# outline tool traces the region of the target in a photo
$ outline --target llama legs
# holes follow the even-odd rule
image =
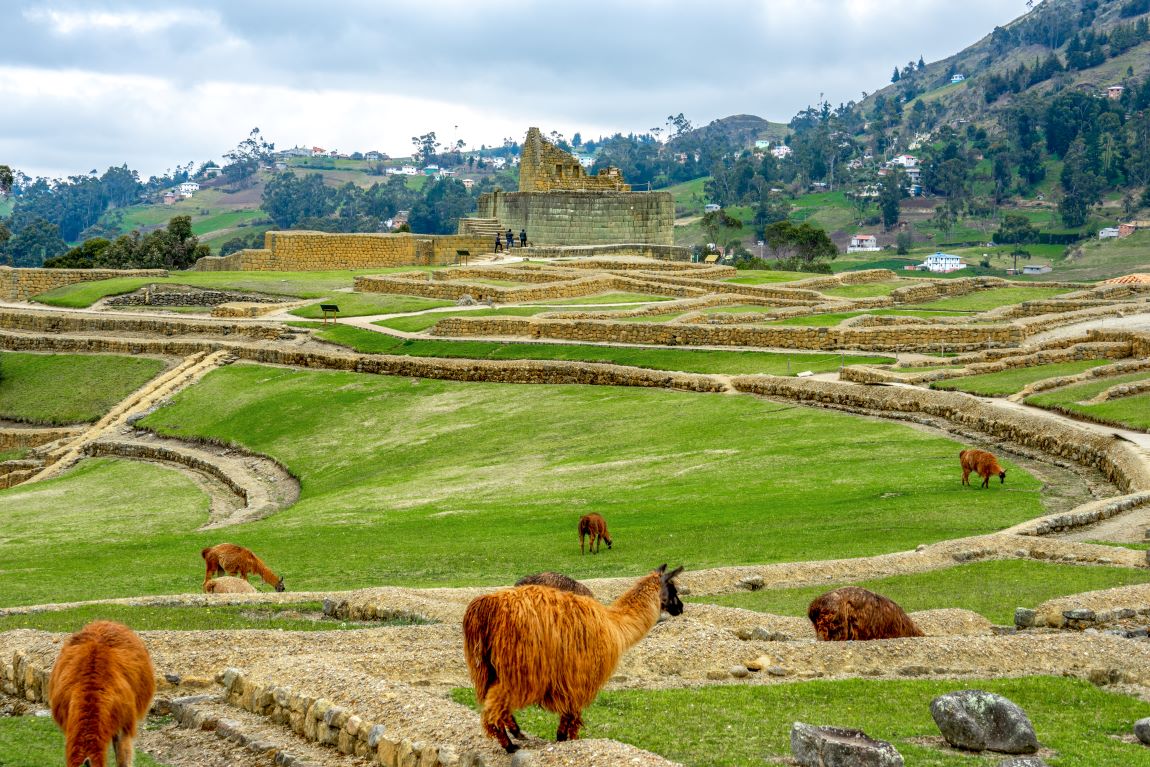
[[[489,688],[486,694],[481,720],[485,730],[490,736],[497,740],[507,753],[513,753],[519,749],[518,745],[512,743],[507,733],[508,728],[514,733],[518,733],[519,729],[515,721],[502,685],[496,684]]]
[[[556,739],[558,741],[576,740],[582,725],[581,713],[577,712],[575,713],[565,713],[560,716]]]
[[[133,759],[133,738],[130,734],[122,733],[113,737],[113,745],[117,767],[132,767]]]

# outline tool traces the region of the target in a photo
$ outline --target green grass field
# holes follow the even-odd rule
[[[1072,291],[1065,288],[1031,287],[1007,287],[975,292],[964,295],[941,299],[916,305],[912,308],[942,309],[960,311],[984,311],[1025,301],[1044,299]]]
[[[1041,514],[1040,483],[1013,466],[1007,492],[973,492],[954,481],[957,443],[901,426],[751,398],[603,387],[482,384],[293,370],[238,364],[214,372],[139,423],[165,434],[235,442],[279,459],[302,480],[302,497],[294,507],[262,520],[222,531],[196,532],[206,517],[207,498],[190,481],[170,470],[118,461],[86,461],[64,477],[0,492],[6,537],[0,542],[0,589],[13,605],[198,590],[203,576],[200,548],[226,540],[250,547],[285,578],[289,590],[345,589],[388,584],[419,586],[510,583],[525,573],[554,568],[579,577],[638,574],[661,562],[683,563],[690,569],[733,564],[861,556],[1000,529]],[[580,557],[575,541],[576,519],[591,508],[605,514],[617,544],[609,556]],[[745,535],[766,525],[773,531],[769,537]]]
[[[163,370],[165,366],[162,361],[148,358],[105,355],[53,355],[7,352],[0,352],[0,417],[24,422],[56,425],[96,421],[116,404]]]
[[[1027,385],[1044,379],[1077,374],[1101,365],[1112,364],[1114,360],[1104,359],[1081,360],[1009,369],[999,372],[959,377],[931,383],[931,388],[944,390],[959,391],[986,396],[1006,396],[1019,391]]]
[[[350,348],[362,353],[479,359],[530,359],[602,362],[663,370],[700,373],[729,373],[788,375],[808,368],[814,372],[830,372],[845,364],[887,364],[893,361],[888,357],[807,353],[784,353],[598,346],[573,344],[515,343],[426,339],[407,339],[343,325],[322,325],[307,323],[315,328],[319,339]]]
[[[878,282],[852,284],[835,287],[818,289],[821,294],[844,298],[858,298],[882,296],[886,296],[894,289],[902,287],[908,287],[916,283],[909,281],[884,281]]]
[[[871,737],[891,742],[913,767],[987,767],[1001,763],[1004,755],[985,752],[978,754],[934,746],[941,738],[928,706],[937,695],[964,689],[981,689],[1002,695],[1023,707],[1033,724],[1041,745],[1056,752],[1046,760],[1053,767],[1150,767],[1150,748],[1118,739],[1131,733],[1134,720],[1150,715],[1150,702],[1098,688],[1082,680],[1056,677],[909,681],[879,680],[811,681],[781,684],[716,686],[657,690],[604,691],[584,713],[583,738],[615,738],[692,767],[743,767],[747,765],[783,763],[791,754],[789,735],[794,721],[861,729]],[[557,717],[534,707],[521,710],[515,715],[523,730],[554,741]],[[466,705],[476,705],[471,689],[456,689],[452,698]]]
[[[750,285],[771,284],[783,282],[790,282],[820,276],[809,273],[767,270],[748,270],[742,272],[737,276],[723,281],[736,284]]]
[[[314,304],[299,308],[289,312],[293,315],[308,319],[320,319],[324,316],[320,308],[320,304],[334,304],[339,306],[339,317],[367,316],[371,315],[422,311],[433,308],[452,306],[454,302],[411,296],[377,293],[340,292],[330,294]]]
[[[1027,404],[1064,411],[1104,422],[1137,430],[1150,431],[1150,394],[1140,394],[1093,404],[1082,404],[1112,386],[1146,380],[1150,373],[1143,372],[1123,376],[1109,377],[1037,394],[1027,398]]]
[[[437,312],[401,317],[397,317],[379,321],[373,324],[406,332],[419,332],[429,329],[442,320],[451,317],[481,317],[500,316],[515,317],[530,316],[555,311],[554,307],[530,307],[521,306],[515,307],[463,310],[447,312]]]
[[[978,612],[998,625],[1013,625],[1014,607],[1034,607],[1050,599],[1083,592],[1150,582],[1150,571],[1125,568],[1063,565],[1026,560],[994,560],[957,566],[945,569],[853,583],[829,583],[811,587],[787,589],[769,589],[695,598],[689,600],[782,615],[805,617],[809,603],[821,594],[844,585],[858,585],[889,597],[908,611],[948,608],[961,608]],[[994,485],[990,492],[1004,492],[1014,477],[1008,475],[1007,485]],[[989,492],[978,488],[966,488],[973,492]],[[956,461],[955,481],[959,474]]]
[[[930,318],[949,316],[961,316],[965,312],[949,311],[937,311],[905,309],[877,309],[873,310],[831,313],[827,313],[787,318],[766,323],[770,325],[819,326],[829,327],[837,325],[847,319],[867,314],[878,316],[896,316]]]
[[[41,767],[64,764],[65,740],[62,732],[50,717],[20,716],[16,717],[0,717],[0,764],[4,767]],[[136,747],[134,763],[136,767],[165,767],[165,763],[158,762]],[[166,724],[168,719],[150,719],[141,727],[145,730],[158,728]],[[109,747],[107,764],[115,764],[113,752]]]
[[[524,303],[530,305],[566,306],[579,305],[624,304],[644,303],[674,300],[670,297],[658,295],[637,293],[609,293],[603,294],[564,299],[551,299]]]

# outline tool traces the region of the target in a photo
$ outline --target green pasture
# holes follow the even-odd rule
[[[1096,420],[1138,430],[1150,430],[1150,394],[1139,394],[1090,405],[1082,404],[1112,386],[1146,380],[1150,376],[1150,372],[1144,371],[1127,375],[1102,378],[1033,395],[1025,400],[1027,404],[1078,414]]]
[[[207,499],[197,487],[174,471],[122,461],[87,461],[61,478],[0,492],[6,535],[0,542],[0,590],[14,605],[199,590],[203,574],[199,549],[225,540],[251,547],[295,590],[355,588],[388,584],[419,586],[509,583],[526,573],[555,568],[580,578],[640,574],[665,561],[693,569],[735,564],[865,556],[1001,529],[1042,513],[1039,482],[1010,464],[1011,482],[1006,492],[975,492],[954,481],[957,443],[895,424],[753,398],[616,387],[485,384],[311,371],[238,364],[214,372],[138,423],[162,434],[235,443],[279,459],[301,480],[302,496],[296,506],[259,521],[219,531],[197,531],[206,518]],[[591,509],[605,514],[616,542],[613,551],[591,557],[578,554],[575,532],[577,518]],[[770,529],[770,536],[746,535],[754,529]]]
[[[1077,374],[1098,366],[1112,364],[1115,360],[1105,359],[1079,360],[1026,367],[1013,368],[998,372],[959,377],[931,383],[931,388],[945,390],[959,391],[986,396],[1006,396],[1019,391],[1027,385],[1044,379]]]
[[[776,309],[775,307],[760,305],[723,305],[710,307],[699,310],[702,314],[731,314],[754,313],[768,313]]]
[[[845,585],[861,586],[891,598],[909,612],[946,608],[960,608],[979,613],[995,624],[1012,626],[1014,607],[1034,607],[1048,600],[1072,594],[1150,582],[1150,572],[1132,568],[1078,566],[1023,560],[993,560],[955,566],[950,568],[858,582],[827,583],[811,587],[763,590],[693,598],[689,601],[735,607],[780,615],[805,617],[810,602],[819,595]],[[964,488],[972,492],[1008,492],[1013,480],[1012,474],[1008,473],[1006,484],[995,483],[990,489]],[[956,484],[961,480],[956,454],[953,477]]]
[[[433,357],[516,360],[523,359],[601,362],[664,370],[699,373],[729,373],[785,375],[802,370],[828,372],[836,370],[843,364],[887,364],[893,361],[889,357],[804,353],[787,353],[601,346],[591,345],[442,340],[433,338],[407,339],[344,325],[322,325],[310,323],[320,340],[348,347],[361,353]]]
[[[659,295],[622,292],[624,293],[611,293],[564,299],[549,299],[524,303],[530,305],[567,306],[578,305],[621,304],[643,303],[675,300],[671,297]]]
[[[149,284],[176,284],[203,288],[235,290],[305,298],[321,299],[330,296],[336,289],[351,289],[357,276],[402,272],[419,271],[443,267],[412,267],[408,266],[365,270],[344,270],[301,272],[253,271],[223,272],[199,272],[193,271],[171,272],[168,277],[154,278],[121,278],[79,283],[63,287],[35,296],[33,300],[48,305],[72,308],[86,308],[105,296],[129,293]]]
[[[0,716],[0,764],[4,767],[45,767],[49,765],[60,765],[65,763],[65,740],[62,732],[50,717],[30,716],[18,716],[14,717]],[[135,767],[165,767],[165,763],[158,762],[141,750],[137,744],[134,759]],[[150,718],[141,726],[143,730],[158,729],[169,722],[163,718]],[[114,753],[110,747],[107,756],[109,764],[115,764]]]
[[[1150,231],[1139,231],[1123,239],[1097,240],[1096,236],[1082,243],[1074,257],[1057,264],[1055,270],[1043,277],[1047,279],[1086,281],[1106,279],[1132,273],[1150,271]]]
[[[514,317],[531,316],[556,311],[554,307],[544,307],[510,306],[505,308],[467,309],[445,312],[433,312],[401,317],[396,317],[378,321],[373,324],[392,329],[407,332],[421,332],[432,327],[442,320],[451,317],[489,317],[493,316]]]
[[[131,626],[134,630],[197,631],[248,630],[328,631],[426,624],[425,620],[405,618],[366,622],[348,622],[322,616],[323,606],[321,602],[299,602],[301,603],[188,606],[173,605],[137,606],[114,604],[90,604],[69,609],[0,616],[0,632],[17,629],[27,629],[73,633],[93,620],[112,620]]]
[[[744,285],[752,285],[771,284],[783,282],[791,282],[819,276],[810,273],[767,270],[745,270],[735,277],[724,280],[726,282]]]
[[[1041,287],[1004,287],[970,293],[917,304],[912,308],[942,309],[960,311],[985,311],[1026,301],[1041,300],[1073,291],[1067,288]]]
[[[289,314],[308,319],[320,319],[324,316],[320,308],[320,304],[334,304],[339,307],[338,317],[351,317],[408,312],[418,312],[433,308],[452,306],[455,302],[411,296],[381,293],[339,292],[329,294],[316,303],[293,310]]]
[[[757,685],[746,684],[654,690],[603,691],[584,713],[583,738],[612,738],[654,752],[690,767],[743,767],[754,764],[790,763],[790,731],[795,721],[860,729],[875,738],[893,743],[909,764],[918,767],[988,767],[1002,763],[1004,754],[964,752],[941,747],[942,739],[929,710],[930,701],[945,693],[972,688],[998,693],[1023,707],[1032,722],[1041,745],[1055,753],[1045,759],[1053,767],[1150,767],[1150,748],[1120,739],[1131,734],[1134,721],[1150,715],[1150,703],[1070,678],[1041,676],[1009,679],[812,681]],[[558,717],[533,706],[515,714],[523,730],[553,741]],[[456,689],[452,696],[458,703],[476,705],[472,689]]]
[[[162,361],[148,358],[105,355],[55,355],[9,352],[0,352],[0,418],[32,423],[57,425],[96,421],[115,405],[163,370],[165,366]]]
[[[843,285],[838,287],[825,288],[817,289],[821,294],[844,298],[859,298],[883,296],[889,295],[891,291],[897,288],[906,287],[916,284],[922,284],[911,281],[897,280]]]
[[[826,327],[838,325],[844,320],[866,314],[877,316],[894,316],[932,318],[947,316],[961,316],[965,312],[893,309],[874,309],[874,310],[828,313],[793,317],[771,321],[765,324],[774,325],[809,326]]]

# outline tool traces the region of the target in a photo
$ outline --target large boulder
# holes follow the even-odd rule
[[[891,743],[873,739],[858,730],[827,726],[820,727],[795,721],[791,733],[791,746],[794,759],[803,767],[902,767],[905,761]]]
[[[1047,763],[1042,758],[1031,756],[1018,757],[999,762],[995,767],[1048,767]]]
[[[1134,727],[1134,732],[1139,741],[1143,744],[1150,745],[1150,718],[1144,718],[1135,722]]]
[[[999,695],[979,690],[964,690],[941,695],[930,703],[931,714],[945,739],[954,747],[974,751],[988,750],[1011,754],[1032,754],[1038,751],[1038,743],[1033,726],[1024,711],[1011,701]]]

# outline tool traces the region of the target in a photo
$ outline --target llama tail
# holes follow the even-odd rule
[[[482,596],[469,605],[465,613],[463,622],[465,645],[465,655],[468,669],[474,685],[477,701],[483,702],[489,689],[496,682],[496,672],[490,660],[490,648],[486,628],[486,604],[480,604],[486,600]]]
[[[205,548],[201,550],[201,556],[206,560],[210,551],[210,548]]]

